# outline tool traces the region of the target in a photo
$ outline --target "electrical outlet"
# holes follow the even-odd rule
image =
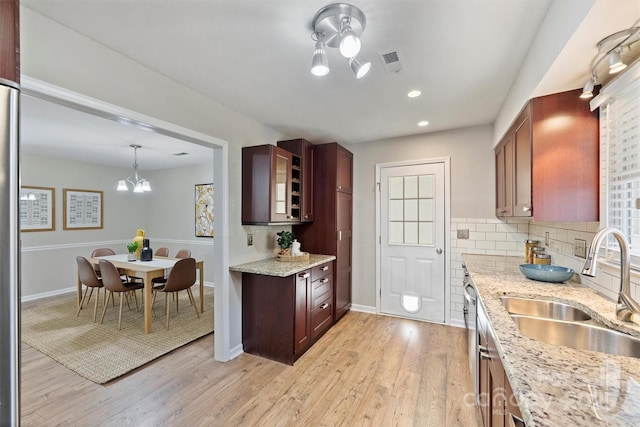
[[[247,233],[247,246],[252,246],[253,244],[253,236],[250,232],[248,235]]]
[[[457,232],[457,238],[460,239],[469,239],[469,230],[467,229],[458,229]]]
[[[581,258],[586,258],[586,241],[581,239],[575,239],[574,246],[574,255]]]
[[[549,238],[549,232],[545,232],[545,246],[549,246],[550,243]]]

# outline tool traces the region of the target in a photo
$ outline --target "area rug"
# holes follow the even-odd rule
[[[158,295],[154,308],[152,333],[144,334],[143,310],[136,311],[133,301],[129,310],[125,302],[123,307],[122,330],[117,329],[119,296],[115,296],[116,305],[109,304],[103,324],[99,323],[103,305],[103,292],[99,303],[97,321],[93,323],[93,307],[95,292],[88,306],[81,310],[79,317],[76,317],[76,303],[75,294],[66,297],[62,300],[58,298],[53,302],[35,305],[22,311],[22,341],[43,353],[92,382],[103,384],[112,380],[194,340],[213,332],[213,289],[205,288],[205,310],[198,319],[195,312],[191,306],[186,292],[180,292],[179,313],[175,311],[175,303],[169,298],[171,306],[169,331],[166,327],[166,320],[164,306],[164,295]],[[198,293],[194,287],[194,295],[199,306]]]

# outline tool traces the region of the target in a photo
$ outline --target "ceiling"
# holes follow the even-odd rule
[[[315,143],[329,142],[360,143],[408,135],[493,123],[514,80],[552,0],[360,0],[354,3],[363,10],[367,20],[362,39],[361,55],[372,62],[371,72],[362,79],[357,80],[336,49],[328,49],[331,72],[325,77],[315,77],[309,72],[314,45],[311,36],[311,21],[316,11],[331,2],[310,0],[181,0],[145,1],[123,0],[21,0],[21,4],[233,110],[292,137],[304,137]],[[79,151],[100,150],[100,157],[109,158],[109,144],[157,144],[146,141],[156,134],[134,135],[120,125],[110,130],[96,120],[66,118],[64,111],[49,112],[47,104],[34,101],[23,104],[23,123],[37,123],[36,129],[24,129],[22,139],[25,152],[33,145],[42,154],[49,150],[77,155]],[[403,70],[399,73],[386,74],[379,54],[398,51]],[[165,153],[169,161],[149,160],[146,169],[169,167],[176,158]],[[189,144],[164,140],[170,152],[189,150]],[[143,148],[139,153],[141,170],[145,168],[147,152]],[[422,90],[422,96],[411,99],[406,94],[413,89]],[[422,129],[416,125],[426,119],[430,124]],[[89,153],[86,158],[96,158],[95,153]]]

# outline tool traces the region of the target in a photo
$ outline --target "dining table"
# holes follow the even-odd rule
[[[152,321],[153,279],[159,277],[164,277],[167,270],[171,269],[180,258],[162,257],[156,256],[150,261],[128,261],[128,254],[117,254],[91,258],[87,259],[95,266],[99,266],[99,260],[103,259],[109,261],[124,274],[131,277],[137,277],[142,278],[144,286],[143,293],[144,329],[145,333],[152,333]],[[204,312],[204,277],[203,260],[196,259],[196,269],[199,273],[200,313]],[[77,302],[79,306],[82,299],[82,284],[78,275],[77,292]]]

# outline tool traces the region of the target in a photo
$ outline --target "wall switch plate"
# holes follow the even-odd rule
[[[545,246],[549,246],[550,243],[549,238],[549,232],[545,232]]]
[[[457,232],[457,238],[460,239],[469,239],[469,230],[467,229],[458,229]]]
[[[574,246],[574,255],[581,258],[586,258],[586,241],[581,239],[575,239]]]
[[[250,232],[248,235],[247,233],[247,246],[252,246],[253,244],[253,236]]]

